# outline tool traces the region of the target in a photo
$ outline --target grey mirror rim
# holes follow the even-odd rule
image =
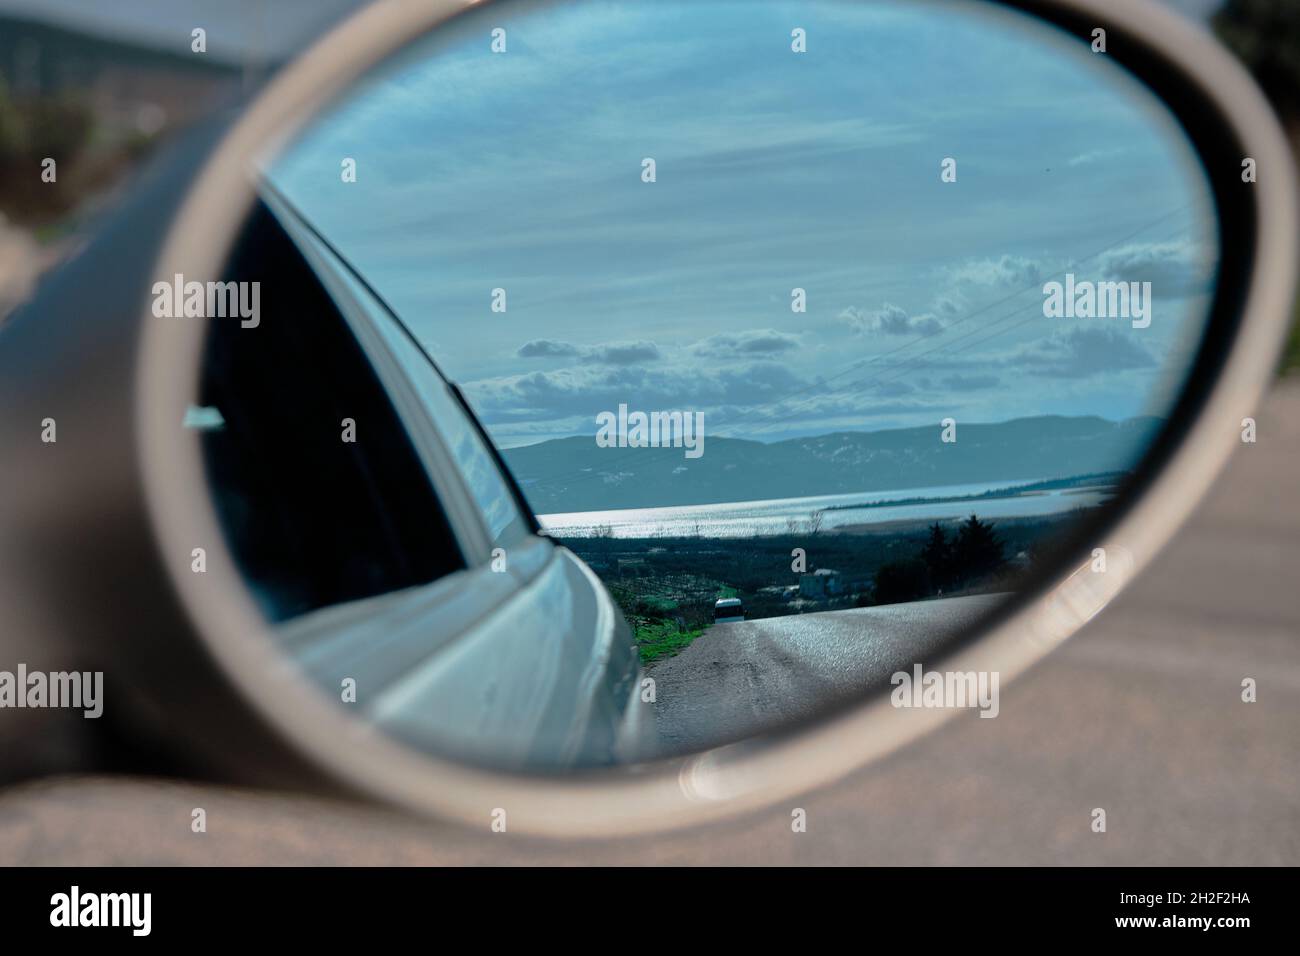
[[[797,732],[743,742],[694,756],[561,778],[497,773],[410,751],[337,710],[298,680],[277,655],[224,547],[206,485],[196,436],[177,433],[175,409],[195,393],[203,324],[159,322],[144,307],[136,398],[139,455],[156,546],[202,644],[251,707],[292,746],[350,790],[482,826],[496,807],[508,810],[510,830],[555,836],[604,836],[692,825],[753,809],[830,782],[941,724],[952,711],[895,709],[878,697]],[[1261,170],[1272,170],[1257,183],[1257,248],[1237,337],[1198,416],[1143,497],[1112,528],[1106,543],[1128,557],[1102,577],[1075,570],[943,661],[945,670],[996,669],[1009,680],[1083,625],[1145,566],[1201,498],[1237,444],[1239,421],[1252,413],[1269,382],[1286,333],[1297,251],[1297,203],[1291,156],[1269,109],[1245,72],[1204,31],[1148,0],[1022,0],[1013,6],[1044,17],[1094,15],[1158,52],[1222,113]],[[359,75],[393,51],[471,4],[442,0],[381,0],[344,23],[281,74],[230,131],[200,174],[170,231],[154,274],[215,275],[253,198],[250,171]],[[190,574],[188,554],[196,541],[208,547],[208,574]]]

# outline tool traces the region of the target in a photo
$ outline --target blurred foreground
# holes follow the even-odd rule
[[[1300,604],[1294,587],[1300,567],[1300,381],[1278,386],[1259,416],[1259,444],[1242,446],[1201,510],[1148,571],[1106,611],[1023,678],[1003,686],[997,720],[963,712],[935,734],[843,782],[790,804],[807,810],[808,832],[794,835],[785,804],[702,832],[567,846],[417,820],[383,809],[323,800],[150,780],[63,779],[14,788],[0,798],[0,860],[33,864],[255,864],[652,863],[1300,865],[1300,822],[1295,779],[1296,732],[1300,722]],[[210,833],[198,838],[189,831],[190,809],[207,808]],[[1258,680],[1258,703],[1241,702],[1242,678]],[[1108,833],[1090,831],[1094,807],[1107,809]]]

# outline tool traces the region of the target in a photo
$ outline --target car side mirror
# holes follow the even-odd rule
[[[1276,365],[1295,291],[1297,208],[1294,161],[1269,109],[1245,73],[1203,31],[1145,0],[740,6],[723,0],[662,5],[402,2],[370,5],[285,69],[209,150],[175,208],[159,207],[167,239],[141,270],[101,373],[70,382],[60,341],[91,334],[73,293],[46,310],[46,332],[20,315],[0,356],[0,405],[32,413],[57,397],[76,440],[42,460],[16,425],[2,435],[25,477],[0,512],[0,541],[39,546],[31,568],[0,543],[17,619],[114,646],[155,701],[143,722],[177,714],[175,729],[229,767],[257,740],[291,778],[477,822],[504,807],[517,831],[585,836],[653,830],[714,819],[830,781],[970,709],[996,717],[998,689],[1081,628],[1148,564],[1252,432],[1254,409]],[[85,507],[112,519],[113,547],[136,568],[129,601],[77,584],[39,524],[99,473],[115,476]],[[127,445],[84,438],[96,432],[131,435]]]

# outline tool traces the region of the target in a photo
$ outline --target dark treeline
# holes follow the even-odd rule
[[[958,591],[978,585],[1006,566],[1005,543],[991,523],[982,521],[972,514],[950,538],[938,521],[930,526],[928,536],[916,557],[888,562],[877,569],[871,603],[878,604],[901,603]]]

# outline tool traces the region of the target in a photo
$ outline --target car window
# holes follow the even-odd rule
[[[263,206],[255,214],[228,274],[238,281],[261,281],[262,305],[259,325],[247,329],[238,322],[213,321],[206,345],[198,405],[187,413],[185,426],[201,430],[205,466],[217,513],[234,559],[268,618],[280,621],[323,607],[430,582],[465,566],[460,548],[406,428],[356,339],[300,253]]]
[[[357,272],[268,183],[265,187],[266,198],[294,240],[308,253],[308,264],[327,272],[326,281],[360,309],[360,316],[345,308],[344,313],[367,338],[377,335],[383,344],[368,342],[372,348],[381,348],[396,368],[396,372],[414,391],[419,405],[420,423],[435,434],[437,442],[451,457],[456,475],[444,475],[442,480],[459,481],[471,497],[492,548],[506,547],[521,540],[536,528],[499,459],[467,407],[403,324]],[[440,470],[432,459],[427,466],[436,475]]]
[[[459,468],[459,473],[475,502],[489,534],[493,547],[507,547],[530,533],[531,525],[522,512],[512,489],[477,427],[455,396],[450,386],[387,308],[344,266],[339,269],[340,276],[354,297],[365,307],[368,316],[417,392],[424,410]]]

